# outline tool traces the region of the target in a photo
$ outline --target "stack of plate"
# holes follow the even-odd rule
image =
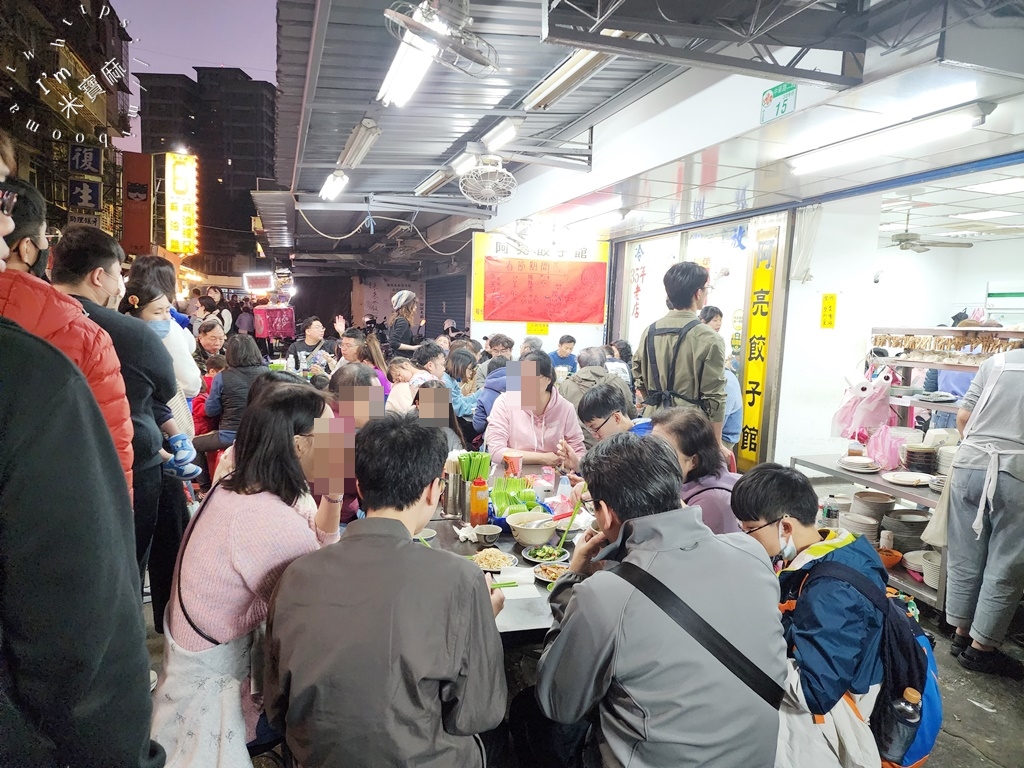
[[[935,448],[920,444],[907,444],[905,447],[905,462],[907,470],[926,474],[933,474],[935,470],[937,458],[937,452]]]
[[[943,446],[937,449],[936,466],[936,472],[941,475],[946,475],[950,474],[952,462],[957,450],[956,446]]]
[[[859,474],[871,474],[879,472],[881,469],[872,458],[865,456],[843,456],[838,459],[837,463],[840,468]]]
[[[891,531],[897,536],[915,537],[920,538],[930,519],[929,514],[910,511],[905,512],[893,512],[885,515],[882,520],[883,529]]]
[[[896,502],[895,497],[885,493],[873,491],[862,491],[854,494],[853,504],[850,509],[851,514],[861,515],[880,522],[886,513],[894,509]]]
[[[919,536],[903,536],[894,534],[893,539],[893,550],[904,552],[911,552],[923,549],[925,545]]]
[[[922,555],[924,581],[926,585],[934,589],[939,589],[941,566],[941,553],[933,551],[927,551]]]
[[[852,513],[845,514],[841,513],[839,516],[839,523],[840,527],[852,533],[864,536],[874,547],[878,548],[879,530],[879,521],[871,517]]]
[[[929,488],[935,492],[941,494],[946,482],[946,475],[936,475],[929,483]]]
[[[904,553],[902,563],[906,570],[918,573],[923,574],[924,570],[924,556],[929,552],[926,550],[915,550]]]
[[[832,497],[832,501],[838,506],[840,513],[847,513],[851,511],[853,501],[850,496],[843,494],[836,494]]]

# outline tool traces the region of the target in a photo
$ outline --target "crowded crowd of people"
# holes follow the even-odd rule
[[[212,287],[177,306],[174,267],[157,256],[127,258],[114,237],[84,224],[49,234],[42,197],[15,175],[14,159],[0,138],[0,765],[245,766],[251,755],[280,743],[298,766],[550,766],[778,766],[782,768],[900,765],[924,737],[892,759],[894,731],[880,733],[894,652],[885,605],[886,571],[870,542],[841,529],[817,529],[818,495],[805,475],[770,462],[735,473],[735,405],[718,312],[707,311],[708,271],[695,263],[676,263],[664,277],[669,312],[642,333],[635,351],[625,340],[579,349],[568,334],[547,350],[538,337],[471,339],[451,323],[437,340],[414,334],[419,302],[410,290],[395,293],[386,353],[377,334],[349,328],[344,319],[305,318],[287,352],[295,370],[275,371],[253,333],[252,306]],[[498,616],[506,599],[474,563],[416,541],[439,507],[451,451],[485,450],[497,465],[513,450],[528,464],[561,468],[596,517],[550,592],[551,626],[540,649],[536,682],[509,701]],[[1024,665],[1000,649],[1024,585],[1019,529],[1024,423],[1020,400],[1024,351],[985,364],[965,394],[957,425],[965,437],[951,474],[949,617],[956,630],[954,652],[964,669],[1024,680]],[[148,575],[154,629],[164,637],[159,676],[149,673],[142,595]],[[920,735],[934,726],[935,705],[926,697]],[[701,621],[682,621],[680,605]]]

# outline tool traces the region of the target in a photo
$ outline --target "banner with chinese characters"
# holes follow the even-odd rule
[[[152,216],[153,212],[152,187],[152,155],[128,152],[124,152],[122,157],[123,177],[123,229],[121,243],[122,247],[127,254],[149,254],[152,247]]]
[[[680,234],[634,242],[626,243],[626,273],[623,280],[625,293],[624,298],[624,338],[636,344],[643,330],[662,317],[666,311],[666,295],[664,287],[664,277],[669,268],[678,262],[680,253]]]
[[[167,153],[165,157],[165,173],[166,249],[184,255],[190,255],[198,252],[197,175],[197,156]]]
[[[604,323],[608,260],[608,243],[600,242],[563,247],[555,246],[534,249],[526,254],[514,249],[503,236],[478,233],[474,236],[473,271],[473,320],[545,323],[600,324]]]
[[[748,469],[759,462],[764,436],[764,406],[766,386],[768,378],[768,358],[776,264],[779,253],[780,227],[757,229],[751,292],[747,314],[747,338],[744,351],[743,377],[741,381],[743,393],[743,416],[740,440],[738,447],[740,469]]]

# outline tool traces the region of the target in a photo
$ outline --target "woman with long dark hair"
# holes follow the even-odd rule
[[[418,300],[412,291],[404,290],[396,293],[392,298],[392,305],[395,312],[392,322],[389,338],[389,343],[392,354],[399,354],[403,352],[413,352],[418,349],[418,345],[412,345],[413,336],[412,323],[418,308]]]
[[[197,436],[194,441],[195,448],[200,454],[199,462],[205,469],[205,452],[225,449],[233,443],[247,403],[249,390],[253,382],[261,375],[269,371],[253,338],[247,335],[236,335],[229,338],[226,347],[225,355],[229,367],[214,378],[204,411],[209,418],[220,416],[218,430]],[[210,487],[208,473],[204,473],[204,477],[200,484],[204,491]]]
[[[652,418],[652,434],[668,442],[677,456],[685,480],[679,494],[684,504],[702,507],[702,521],[716,533],[736,533],[739,524],[733,513],[731,505],[732,488],[740,476],[727,471],[726,459],[710,421],[700,409],[689,407],[675,407],[658,411]]]
[[[417,389],[413,399],[413,405],[420,414],[420,418],[438,419],[434,412],[435,399],[431,398],[431,408],[420,403],[428,398],[420,395],[425,390],[447,390],[447,397],[448,425],[441,428],[447,438],[449,451],[456,450],[468,450],[468,445],[461,428],[460,423],[451,404],[450,390],[443,382],[436,380],[431,380],[423,383]]]
[[[453,409],[460,422],[464,434],[472,440],[478,433],[473,427],[473,416],[479,396],[479,392],[475,385],[477,362],[475,355],[467,349],[458,349],[450,352],[445,364],[445,371],[442,381],[451,389]]]
[[[325,496],[317,509],[310,494],[314,451],[314,423],[331,412],[320,393],[304,383],[275,386],[247,410],[238,429],[235,445],[236,469],[214,488],[190,522],[178,556],[172,600],[167,611],[167,632],[163,667],[156,692],[152,733],[168,754],[170,764],[180,760],[194,766],[248,764],[247,745],[270,730],[248,683],[252,654],[261,644],[259,628],[266,619],[270,599],[285,568],[297,558],[339,540],[340,497]]]
[[[216,307],[212,313],[222,324],[226,333],[232,333],[232,314],[229,306],[223,295],[222,289],[212,286],[207,289],[207,295],[216,303]]]

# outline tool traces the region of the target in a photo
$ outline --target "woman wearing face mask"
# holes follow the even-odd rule
[[[326,495],[316,507],[309,488],[314,474],[314,440],[319,451],[321,436],[314,437],[314,423],[331,412],[321,394],[306,384],[280,384],[251,405],[239,425],[235,449],[236,469],[215,487],[189,524],[180,552],[172,600],[167,610],[168,628],[163,667],[154,700],[153,735],[166,750],[170,763],[196,765],[248,765],[246,744],[273,738],[248,679],[253,653],[261,643],[259,627],[266,620],[271,597],[286,567],[299,557],[338,541],[342,497]],[[244,339],[255,345],[250,337],[236,335],[228,344]]]
[[[736,533],[738,523],[731,507],[732,488],[740,476],[727,471],[725,460],[709,419],[698,408],[677,407],[658,411],[653,418],[652,434],[668,442],[677,456],[685,480],[679,495],[684,505],[701,507],[703,523],[716,533]]]

